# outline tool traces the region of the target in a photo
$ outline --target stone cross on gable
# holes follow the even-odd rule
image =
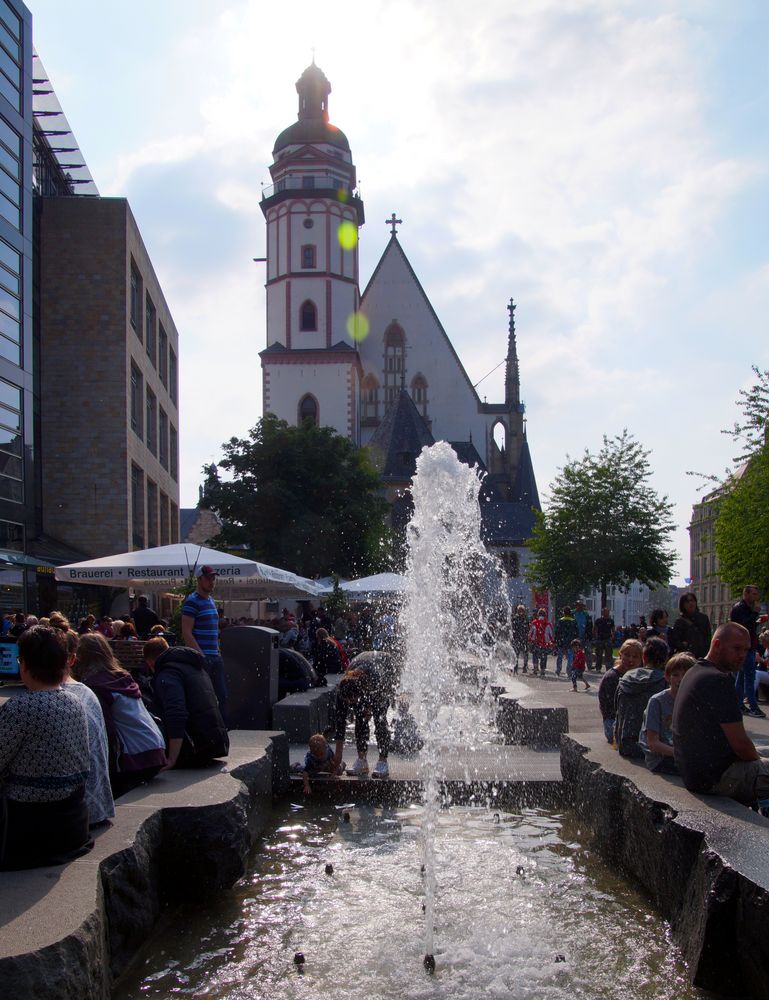
[[[402,220],[396,217],[394,211],[389,219],[385,220],[386,224],[391,226],[391,235],[396,235],[397,231],[396,226],[402,224]]]

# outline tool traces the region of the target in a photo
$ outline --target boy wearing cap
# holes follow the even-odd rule
[[[183,643],[187,647],[198,651],[205,659],[222,716],[225,716],[225,708],[227,695],[222,658],[219,651],[219,614],[212,596],[218,572],[210,565],[204,565],[196,568],[197,587],[186,599],[182,609],[181,627]]]

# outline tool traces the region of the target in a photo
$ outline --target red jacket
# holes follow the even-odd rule
[[[554,647],[554,639],[553,628],[550,622],[543,618],[536,617],[532,619],[529,631],[529,644],[536,647],[550,649]]]

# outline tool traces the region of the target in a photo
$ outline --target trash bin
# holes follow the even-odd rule
[[[278,645],[280,633],[273,629],[259,626],[231,626],[221,631],[220,646],[228,691],[227,706],[227,719],[229,729],[270,730],[272,725],[272,706],[278,699]]]

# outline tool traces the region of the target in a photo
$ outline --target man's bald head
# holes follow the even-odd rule
[[[739,672],[751,645],[750,633],[741,625],[734,622],[728,622],[719,626],[713,635],[707,656],[708,660],[724,672]]]

